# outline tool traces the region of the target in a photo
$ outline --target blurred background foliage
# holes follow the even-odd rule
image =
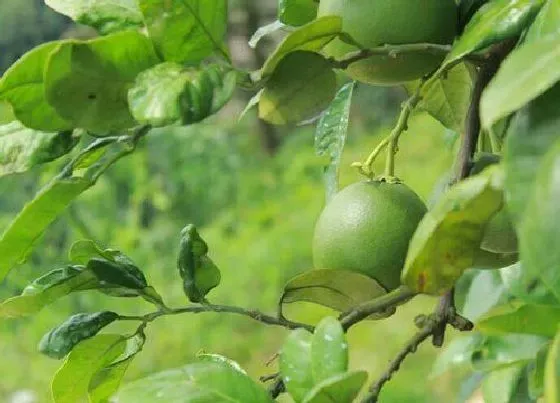
[[[69,246],[78,239],[91,238],[108,247],[118,248],[133,258],[172,307],[186,304],[175,264],[179,232],[186,223],[196,223],[211,249],[209,253],[222,270],[222,285],[210,295],[212,302],[252,307],[273,312],[282,286],[287,279],[312,267],[310,241],[314,223],[325,201],[322,180],[323,160],[313,153],[313,127],[272,128],[258,121],[251,113],[238,123],[237,117],[251,94],[239,93],[235,100],[217,116],[199,125],[160,130],[149,135],[138,151],[112,168],[95,187],[82,196],[48,231],[26,263],[12,273],[0,287],[1,300],[18,293],[32,278],[65,263]],[[266,327],[238,316],[206,315],[163,318],[148,329],[148,343],[129,371],[128,379],[186,363],[202,350],[225,354],[240,362],[256,377],[276,371],[266,364],[282,344],[285,330]],[[95,293],[84,293],[61,300],[31,319],[0,323],[0,353],[3,363],[0,375],[0,402],[49,402],[48,383],[59,363],[37,353],[36,346],[42,334],[72,313],[111,309],[130,314],[152,309],[136,300],[110,299]],[[49,10],[41,0],[0,0],[0,72],[36,44],[62,37],[93,35],[87,28],[77,27]],[[397,173],[427,201],[434,186],[453,161],[452,136],[427,115],[414,115],[398,155]],[[402,90],[359,86],[354,99],[348,143],[341,170],[342,186],[360,179],[350,162],[362,160],[394,121],[404,94]],[[368,370],[373,377],[382,373],[388,361],[413,332],[413,316],[430,310],[435,300],[420,297],[387,321],[361,324],[350,332],[351,366]],[[382,402],[453,402],[459,393],[451,374],[426,382],[437,351],[427,344],[411,357],[382,395]],[[258,27],[274,20],[276,1],[232,0],[230,45],[238,67],[256,68],[274,44],[274,38],[262,42],[257,50],[248,49],[247,40]],[[3,229],[41,186],[59,170],[64,160],[34,171],[0,179],[0,224]],[[317,308],[299,305],[288,310],[294,318],[314,321],[326,312]]]

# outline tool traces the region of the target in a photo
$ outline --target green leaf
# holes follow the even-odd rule
[[[560,107],[560,85],[555,85],[553,88],[518,112],[512,122],[504,151],[505,183],[505,189],[509,212],[519,226],[528,204],[533,194],[537,173],[545,155],[557,140],[560,129],[560,116],[557,112]]]
[[[533,195],[520,228],[520,248],[523,259],[523,267],[530,273],[539,277],[560,302],[560,273],[558,269],[560,262],[560,250],[557,245],[560,238],[560,229],[553,218],[560,216],[560,205],[558,201],[560,197],[560,139],[555,145],[545,157],[537,176]]]
[[[88,386],[89,399],[90,403],[107,403],[109,398],[117,391],[128,368],[137,354],[141,351],[145,342],[145,336],[141,333],[126,340],[126,345],[124,353],[114,362],[107,366],[101,369],[92,376]]]
[[[147,282],[143,273],[134,265],[93,258],[87,263],[87,269],[91,271],[102,284],[108,284],[112,286],[117,286],[134,290],[141,290],[147,287]]]
[[[306,301],[328,307],[338,311],[344,312],[362,303],[384,295],[388,292],[375,280],[365,275],[350,271],[321,269],[308,271],[289,280],[284,287],[279,303],[280,312],[284,304]],[[369,317],[370,319],[387,317],[394,313],[394,308],[389,311]]]
[[[546,361],[544,386],[545,390],[544,401],[546,403],[557,403],[560,399],[560,331],[559,329],[552,344]]]
[[[524,365],[520,364],[490,372],[483,381],[482,386],[482,390],[485,403],[512,403],[518,400],[513,400],[516,396],[519,384],[524,372]]]
[[[300,26],[308,23],[314,20],[317,16],[318,2],[311,0],[279,0],[278,11],[278,18],[282,23],[293,26]]]
[[[544,0],[495,0],[486,4],[477,11],[466,26],[464,31],[460,38],[455,42],[451,51],[442,65],[446,66],[456,61],[469,54],[485,48],[493,44],[518,35],[529,25],[544,3]]]
[[[78,23],[91,26],[103,34],[126,29],[140,27],[143,25],[143,17],[135,0],[45,0],[45,3],[54,10],[69,17]]]
[[[207,67],[203,70],[188,70],[178,64],[169,62],[160,64],[142,73],[137,77],[135,85],[128,91],[128,100],[133,117],[139,122],[156,126],[163,126],[178,122],[185,124],[190,124],[198,122],[217,112],[229,101],[236,87],[237,75],[235,71],[227,69],[214,65]]]
[[[550,345],[546,344],[538,352],[534,362],[530,368],[528,376],[529,385],[529,393],[531,397],[536,400],[544,395],[544,388],[545,368],[546,362],[550,347]]]
[[[503,194],[502,189],[503,175],[498,165],[489,168],[479,175],[471,177],[453,186],[423,218],[411,240],[401,280],[414,291],[431,294],[442,294],[451,288],[466,269],[473,267],[476,256],[479,252],[486,224],[503,206]]]
[[[507,334],[503,336],[488,336],[479,342],[471,356],[473,369],[477,371],[482,371],[486,372],[519,364],[525,365],[533,360],[540,349],[547,343],[548,339],[538,336],[514,334]]]
[[[348,369],[348,346],[343,328],[338,320],[333,317],[325,317],[317,326],[313,336],[311,354],[312,360],[311,362],[313,381],[315,385],[331,377],[345,373]]]
[[[318,156],[326,156],[330,159],[324,169],[324,176],[327,201],[331,199],[338,190],[339,186],[339,168],[346,140],[353,92],[356,84],[352,82],[344,85],[338,92],[328,108],[322,115],[317,125],[315,133],[315,149]]]
[[[215,53],[219,53],[229,59],[228,52],[224,40],[227,28],[227,0],[139,0],[139,4],[146,22],[150,36],[159,52],[165,60],[180,63],[196,64]]]
[[[472,356],[481,342],[482,338],[479,334],[475,333],[466,336],[455,338],[448,343],[443,351],[439,353],[433,365],[429,378],[432,379],[442,376],[442,375],[463,365],[470,365]]]
[[[493,307],[504,299],[505,292],[505,288],[502,282],[500,274],[497,270],[478,270],[468,273],[472,276],[463,275],[456,285],[455,292],[455,296],[456,304],[461,314],[470,320],[475,321]]]
[[[524,42],[528,43],[533,41],[537,41],[550,35],[556,35],[560,34],[560,2],[557,0],[547,0],[525,36]]]
[[[4,278],[14,266],[24,261],[45,229],[56,219],[77,196],[93,185],[90,179],[72,177],[70,178],[59,178],[54,180],[39,192],[32,201],[28,203],[11,223],[0,239],[0,280]]]
[[[0,126],[0,176],[16,173],[24,172],[37,165],[43,164],[54,160],[70,152],[77,143],[78,138],[73,136],[71,131],[52,133],[38,131],[24,127],[20,122],[15,121],[7,125]]]
[[[296,402],[300,402],[311,389],[314,384],[312,369],[312,344],[314,336],[303,329],[296,329],[289,334],[284,343],[280,354],[279,363],[280,373],[287,390]]]
[[[200,236],[194,225],[190,224],[182,228],[177,261],[177,266],[183,282],[183,286],[185,294],[191,302],[199,303],[204,301],[207,294],[221,282],[221,275],[219,269],[207,255],[208,251],[208,247],[206,243]]]
[[[445,76],[435,76],[428,80],[422,89],[420,94],[422,98],[417,107],[427,112],[436,119],[444,126],[459,133],[463,131],[465,120],[470,103],[473,84],[472,74],[468,66],[464,63],[460,63],[448,71]]]
[[[0,98],[0,125],[6,125],[15,121],[16,119],[11,104],[6,101],[1,100],[1,95]]]
[[[498,72],[484,92],[481,102],[481,119],[484,126],[489,129],[500,119],[519,109],[532,100],[536,98],[550,88],[560,80],[560,36],[555,36],[526,44],[511,53],[501,66]]]
[[[45,91],[48,102],[55,107],[58,113],[77,127],[101,133],[133,127],[135,122],[128,109],[127,92],[138,74],[158,63],[158,59],[148,38],[135,31],[126,31],[83,42],[76,41],[63,43],[51,54],[45,74]]]
[[[248,43],[250,48],[255,49],[260,41],[265,37],[284,28],[285,28],[285,24],[281,23],[280,21],[276,20],[276,21],[261,27],[257,29],[257,31],[253,34]]]
[[[212,362],[230,366],[232,368],[246,375],[248,373],[242,368],[240,364],[233,360],[219,354],[201,353],[196,355],[198,359],[203,362]]]
[[[39,344],[39,348],[40,352],[52,358],[59,359],[64,358],[78,343],[95,335],[103,328],[118,319],[119,315],[113,312],[107,311],[90,314],[77,314],[72,316],[63,323],[44,335]]]
[[[182,368],[161,372],[125,385],[118,394],[117,398],[119,403],[132,403],[161,401],[168,403],[196,403],[201,402],[224,403],[269,403],[273,402],[264,388],[245,375],[226,365],[210,362],[203,362],[188,365]]]
[[[44,74],[49,56],[63,41],[44,43],[26,53],[5,72],[0,81],[0,100],[4,99],[12,105],[14,116],[27,127],[35,130],[54,131],[61,131],[73,129],[73,124],[63,119],[47,101],[45,94]]]
[[[15,318],[33,315],[49,304],[73,292],[91,289],[95,288],[99,285],[97,280],[91,272],[75,266],[70,266],[54,270],[35,280],[23,290],[22,295],[8,299],[0,304],[0,318]]]
[[[273,74],[267,82],[259,102],[259,117],[267,122],[278,125],[297,123],[315,116],[328,107],[336,94],[336,77],[329,62],[322,56],[316,53],[304,51],[298,51],[289,54],[279,63]]]
[[[273,53],[269,57],[265,63],[260,73],[262,78],[272,75],[281,61],[290,53],[300,50],[305,51],[318,51],[331,41],[342,32],[342,19],[337,16],[321,17],[303,26],[292,32],[281,42]]]
[[[88,387],[93,376],[101,369],[107,366],[123,353],[125,349],[127,339],[121,335],[109,334],[101,334],[86,340],[78,344],[70,353],[60,368],[55,375],[52,382],[52,396],[55,403],[73,403],[87,401],[88,397]]]
[[[476,325],[478,330],[484,333],[491,334],[505,334],[509,333],[528,334],[533,334],[552,337],[556,334],[558,323],[560,323],[560,307],[554,306],[526,304],[521,302],[510,302],[503,305],[498,306],[491,310],[485,315],[479,319]]]
[[[368,377],[367,371],[356,371],[342,374],[329,378],[318,384],[310,391],[303,401],[303,403],[330,403],[334,402],[341,403],[352,403],[359,393]]]
[[[506,288],[507,293],[510,298],[514,298],[520,301],[532,304],[549,305],[556,304],[558,301],[550,291],[537,276],[531,275],[528,271],[524,269],[521,263],[516,264],[499,270],[503,282]]]

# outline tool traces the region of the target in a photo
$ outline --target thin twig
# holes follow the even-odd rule
[[[239,307],[223,305],[215,305],[210,304],[206,305],[198,305],[166,310],[161,310],[142,316],[128,316],[124,315],[119,317],[119,320],[129,320],[136,321],[151,322],[162,316],[178,315],[188,313],[196,314],[201,313],[228,313],[240,315],[248,317],[256,321],[269,325],[280,326],[289,329],[293,329],[302,328],[310,332],[314,332],[314,327],[310,325],[268,315],[256,310],[246,309]]]

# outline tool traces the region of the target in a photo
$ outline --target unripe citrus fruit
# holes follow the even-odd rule
[[[502,208],[488,223],[485,229],[485,234],[481,244],[481,249],[491,252],[498,253],[512,253],[518,251],[518,243],[516,231],[506,208]],[[489,166],[500,162],[500,156],[488,153],[480,153],[477,158],[471,170],[471,175],[476,175]]]
[[[365,181],[350,185],[335,195],[322,212],[316,224],[313,242],[313,256],[315,268],[321,269],[348,270],[359,272],[374,278],[387,290],[392,290],[400,285],[400,276],[407,252],[410,240],[420,221],[426,212],[426,207],[420,198],[404,184],[381,181]]]
[[[362,48],[374,48],[386,44],[395,45],[421,43],[450,44],[455,37],[457,25],[457,8],[454,0],[321,0],[319,8],[318,16],[335,15],[342,17],[343,23],[343,32],[348,33]],[[372,84],[396,84],[417,79],[437,68],[443,57],[423,51],[413,53],[388,55],[377,55],[351,64],[346,71],[353,79]],[[358,49],[337,39],[326,47],[325,51],[328,55],[338,59]]]

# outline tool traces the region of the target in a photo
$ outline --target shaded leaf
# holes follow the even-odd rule
[[[303,51],[298,51],[289,54],[281,61],[268,81],[259,101],[259,117],[267,122],[278,125],[293,123],[297,123],[315,116],[328,107],[336,94],[336,77],[329,62],[322,56],[316,53]]]
[[[303,400],[304,396],[310,391],[314,384],[312,369],[312,344],[314,336],[303,329],[296,329],[291,332],[286,339],[281,350],[279,362],[280,373],[287,390],[296,402]]]
[[[529,273],[539,277],[560,302],[560,273],[558,269],[560,262],[560,249],[557,242],[560,238],[560,229],[553,218],[560,216],[560,205],[558,201],[560,197],[560,140],[555,145],[545,157],[537,176],[533,195],[520,228],[520,248],[523,259],[523,268]]]
[[[452,339],[446,346],[443,351],[439,353],[432,367],[430,378],[436,378],[444,374],[461,366],[466,365],[470,366],[473,353],[476,351],[482,340],[482,336],[476,333],[461,337]]]
[[[545,390],[544,399],[545,403],[557,403],[560,399],[560,329],[551,345],[549,353],[546,361],[544,386]]]
[[[529,393],[531,397],[535,400],[543,396],[544,392],[544,388],[545,366],[550,346],[551,345],[547,344],[541,348],[537,354],[534,363],[530,366],[528,375],[529,387]]]
[[[318,2],[311,0],[279,0],[278,11],[278,18],[282,23],[293,26],[298,26],[306,24],[314,20],[317,16]]]
[[[555,36],[534,42],[528,43],[513,51],[502,64],[498,72],[484,92],[481,102],[481,119],[484,126],[489,128],[500,119],[519,109],[532,100],[542,94],[560,80],[560,36]]]
[[[281,311],[283,305],[303,301],[309,302],[321,305],[343,312],[348,310],[362,303],[376,298],[386,294],[386,290],[377,282],[368,276],[359,273],[348,271],[322,269],[308,271],[289,280],[286,284],[279,302]],[[389,312],[378,314],[372,318],[381,318],[391,314],[395,311],[391,309]]]
[[[87,263],[87,269],[91,271],[102,284],[115,285],[117,286],[134,290],[141,290],[148,286],[144,275],[136,266],[129,264],[124,264],[101,259],[93,258]]]
[[[355,83],[351,82],[344,85],[338,92],[328,108],[321,116],[316,128],[315,135],[315,149],[318,156],[326,156],[330,159],[324,169],[324,176],[327,202],[338,191],[339,185],[339,168],[346,140],[349,121],[350,110]]]
[[[517,364],[525,365],[532,361],[540,349],[547,343],[548,339],[539,336],[512,334],[507,334],[502,336],[487,336],[480,342],[471,357],[473,368],[478,371],[491,371]]]
[[[54,160],[70,152],[77,143],[79,138],[73,136],[71,131],[59,132],[55,133],[36,131],[25,127],[19,122],[15,121],[7,125],[0,126],[0,176],[16,173],[24,172],[37,165],[43,164]]]
[[[143,24],[143,18],[141,13],[135,0],[45,0],[45,3],[59,13],[69,17],[78,23],[91,26],[104,34],[129,28],[141,27]]]
[[[118,403],[136,403],[144,401],[164,401],[168,403],[190,403],[201,402],[230,403],[269,403],[273,401],[268,395],[265,389],[248,377],[226,365],[210,362],[203,362],[191,364],[181,368],[162,372],[130,383],[122,388],[117,396]]]
[[[63,323],[44,335],[39,344],[39,348],[40,352],[52,358],[59,359],[64,358],[78,343],[95,335],[103,328],[118,319],[118,314],[108,311],[91,314],[77,314],[72,316]]]
[[[476,270],[469,273],[471,276],[463,275],[456,285],[455,290],[455,300],[460,313],[471,321],[475,321],[493,307],[504,299],[505,293],[505,289],[500,274],[497,270]]]
[[[558,302],[558,301],[538,276],[533,275],[524,270],[520,262],[514,265],[500,269],[499,271],[507,293],[510,298],[514,298],[520,301],[533,304],[552,305]]]
[[[227,28],[227,0],[139,0],[139,4],[145,19],[150,36],[159,52],[166,61],[195,64],[215,53],[219,53],[229,58],[224,40]]]
[[[326,379],[315,386],[308,394],[303,401],[303,403],[330,403],[334,402],[341,403],[352,403],[359,393],[368,377],[367,372],[363,371],[356,371],[342,374]]]
[[[485,402],[490,403],[513,403],[516,396],[521,379],[524,374],[524,364],[515,365],[490,372],[483,381],[482,386],[482,390]]]
[[[74,41],[61,44],[50,56],[45,75],[45,93],[48,101],[56,109],[58,113],[77,127],[101,133],[133,127],[135,123],[128,109],[127,94],[128,88],[133,84],[137,74],[158,63],[158,59],[148,38],[135,31],[126,31],[83,42]]]
[[[262,78],[272,75],[283,58],[292,52],[299,51],[318,51],[342,32],[342,18],[335,16],[321,17],[303,26],[292,32],[281,42],[273,53],[269,57],[265,63],[260,73]]]
[[[496,0],[488,3],[481,7],[470,20],[460,38],[454,43],[451,51],[443,63],[444,67],[467,55],[509,38],[513,38],[519,34],[529,25],[544,3],[544,0]]]
[[[312,375],[314,384],[317,384],[331,377],[345,373],[348,369],[348,346],[343,328],[339,321],[333,317],[326,317],[316,326],[312,341],[311,356],[311,363]]]
[[[466,269],[473,267],[483,237],[486,224],[503,206],[502,182],[504,177],[498,166],[492,166],[479,175],[471,177],[453,186],[422,219],[410,243],[401,281],[415,291],[430,294],[442,294],[452,287]]]
[[[519,226],[528,204],[533,194],[537,173],[545,155],[558,139],[558,134],[560,130],[560,116],[557,112],[560,107],[560,85],[555,85],[553,88],[518,112],[512,122],[504,151],[505,183],[505,189],[509,213]]]
[[[21,295],[8,299],[0,304],[0,317],[9,318],[13,318],[32,315],[38,312],[47,305],[73,292],[96,288],[98,285],[98,281],[92,273],[79,267],[71,266],[54,270],[37,279],[24,289]]]
[[[91,380],[95,373],[108,365],[123,353],[126,347],[126,338],[120,335],[112,334],[101,334],[84,341],[78,344],[70,353],[55,375],[51,386],[54,403],[73,403],[87,401],[88,397],[88,388]]]
[[[483,333],[494,334],[505,334],[509,333],[528,334],[532,334],[553,337],[556,333],[560,319],[560,307],[554,306],[527,304],[519,302],[511,302],[500,306],[497,306],[477,321],[476,327]]]
[[[200,236],[194,225],[190,224],[182,228],[177,263],[179,272],[183,281],[183,287],[185,294],[191,302],[203,302],[207,294],[221,282],[221,275],[219,269],[207,255],[208,251],[208,247],[206,243]]]
[[[135,84],[128,92],[128,100],[132,114],[137,121],[155,126],[163,126],[178,122],[185,124],[196,123],[219,111],[230,99],[236,87],[237,75],[235,71],[227,69],[214,65],[207,67],[203,70],[188,70],[179,64],[171,63],[162,63],[140,74],[137,78]]]
[[[14,116],[27,127],[35,130],[54,131],[61,131],[73,129],[73,125],[61,117],[58,113],[47,101],[45,94],[44,74],[50,54],[65,42],[57,41],[43,44],[26,53],[4,73],[0,81],[0,99],[5,99],[12,105]]]

